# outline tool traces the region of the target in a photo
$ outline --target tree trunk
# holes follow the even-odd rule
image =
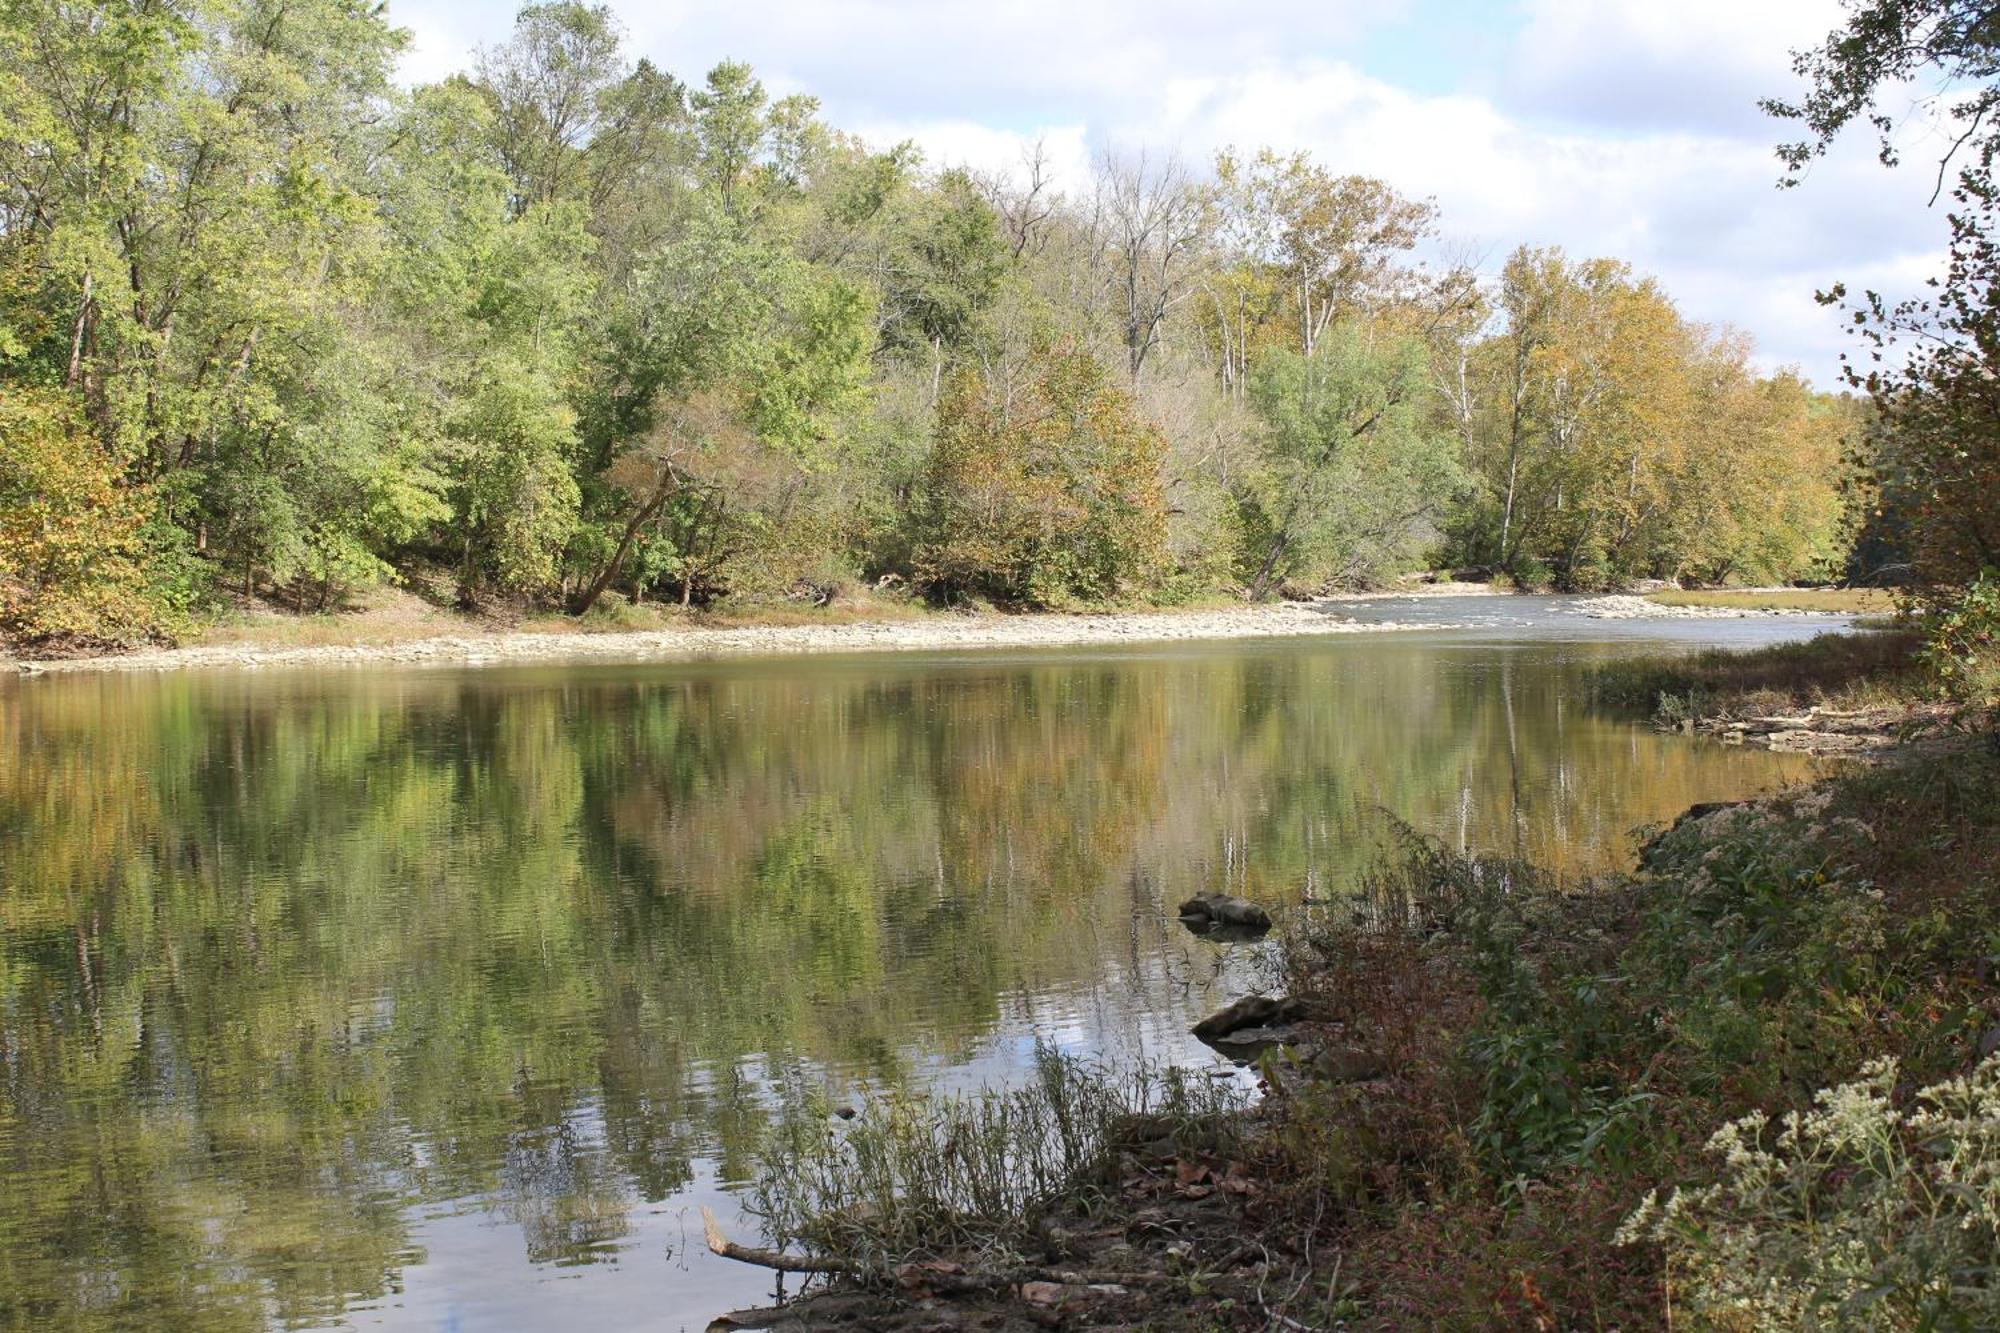
[[[1515,555],[1510,543],[1514,520],[1517,490],[1518,466],[1523,430],[1523,402],[1524,386],[1519,382],[1520,371],[1517,365],[1517,381],[1515,386],[1509,440],[1502,527],[1499,540],[1498,561],[1500,568],[1512,575]]]
[[[1269,585],[1278,563],[1289,544],[1289,526],[1293,515],[1289,510],[1286,518],[1275,535],[1262,565],[1252,582],[1248,600],[1255,602],[1262,601],[1269,591]]]
[[[81,370],[86,328],[93,305],[93,275],[87,270],[83,278],[81,298],[74,326],[65,380],[65,389],[74,389],[78,382]]]
[[[1247,395],[1247,297],[1239,292],[1237,319],[1237,333],[1238,367],[1241,372],[1238,377],[1236,397],[1239,402],[1243,401]]]
[[[650,498],[635,513],[627,523],[611,558],[600,573],[571,605],[571,614],[578,617],[586,614],[617,577],[636,537],[645,524],[656,515],[673,493],[675,484],[670,473],[656,487]],[[686,589],[684,584],[684,606],[686,602]]]

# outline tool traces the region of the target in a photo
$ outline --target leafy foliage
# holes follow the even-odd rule
[[[1838,568],[1850,530],[1834,479],[1854,415],[1787,376],[1753,376],[1746,346],[1690,327],[1656,288],[1614,263],[1523,251],[1494,313],[1471,270],[1412,258],[1439,223],[1435,205],[1297,154],[1224,152],[1209,173],[1170,156],[1105,157],[1080,190],[1059,192],[1038,155],[1021,178],[929,169],[908,143],[876,151],[824,124],[810,96],[773,97],[749,66],[727,61],[688,82],[626,54],[618,19],[603,4],[538,0],[460,76],[405,91],[390,77],[406,36],[361,0],[18,1],[0,14],[0,388],[60,393],[123,489],[149,496],[153,581],[330,610],[378,582],[455,583],[458,601],[593,609],[605,596],[706,605],[882,579],[1031,606],[1196,596],[1381,579],[1442,556],[1573,586],[1658,575],[1790,577]]]
[[[1929,1329],[1970,1330],[2000,1323],[2000,1057],[1993,1057],[1965,1076],[1922,1088],[1901,1105],[1898,1061],[1886,1057],[1864,1066],[1857,1080],[1819,1092],[1810,1111],[1787,1111],[1776,1124],[1759,1111],[1722,1127],[1707,1147],[1720,1164],[1719,1181],[1648,1199],[1622,1227],[1623,1238],[1659,1242],[1668,1253],[1675,1305],[1717,1328]]]
[[[1604,586],[1644,577],[1720,582],[1727,578],[1790,579],[1831,572],[1845,557],[1845,530],[1840,526],[1843,442],[1856,426],[1853,410],[1815,395],[1793,374],[1759,378],[1749,369],[1747,344],[1688,324],[1656,285],[1612,260],[1573,262],[1557,251],[1522,248],[1506,264],[1500,300],[1507,327],[1465,351],[1456,402],[1478,490],[1453,527],[1457,559],[1498,569],[1524,583],[1546,578],[1565,588]]]
[[[178,622],[178,607],[155,584],[147,559],[151,496],[122,486],[117,466],[82,427],[68,401],[49,391],[24,391],[0,397],[0,630],[30,642],[97,645],[170,634]]]
[[[1427,364],[1421,342],[1342,323],[1323,330],[1310,356],[1282,350],[1268,353],[1255,371],[1249,399],[1264,429],[1262,469],[1240,487],[1241,501],[1263,518],[1266,532],[1245,551],[1245,581],[1256,591],[1303,572],[1317,581],[1362,582],[1406,568],[1420,558],[1461,481],[1452,440],[1420,407]]]
[[[1164,553],[1165,507],[1159,474],[1163,442],[1095,359],[1073,345],[1046,345],[1031,352],[1005,394],[968,373],[960,374],[939,409],[936,442],[922,485],[916,570],[920,582],[945,597],[975,592],[1029,605],[1056,605],[1129,596],[1157,572]]]
[[[1936,611],[1930,626],[1922,658],[1949,694],[1976,704],[1991,704],[2000,699],[2000,575],[1989,568]]]
[[[1896,127],[1909,118],[1933,115],[1946,126],[1946,150],[1938,164],[1938,194],[1950,183],[1948,263],[1927,295],[1899,300],[1870,290],[1852,302],[1853,324],[1868,360],[1848,366],[1848,380],[1873,398],[1885,427],[1868,455],[1877,488],[1901,505],[1913,571],[1919,584],[1949,595],[2000,563],[2000,421],[1990,388],[2000,364],[2000,191],[1992,174],[2000,140],[1993,113],[2000,104],[2000,37],[1990,7],[1967,0],[1866,0],[1820,46],[1795,54],[1795,70],[1808,83],[1803,99],[1766,101],[1767,111],[1802,124],[1808,137],[1779,148],[1791,182],[1858,119],[1876,134],[1883,163],[1897,162]],[[1846,286],[1838,283],[1819,298],[1828,306],[1848,301]],[[1906,102],[1905,88],[1932,85],[1938,90]]]

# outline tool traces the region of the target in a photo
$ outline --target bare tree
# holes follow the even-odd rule
[[[1214,221],[1214,191],[1209,185],[1196,180],[1172,154],[1155,164],[1143,150],[1134,157],[1103,156],[1098,166],[1094,224],[1103,240],[1120,310],[1130,377],[1136,382],[1149,354],[1159,345],[1166,320],[1173,309],[1199,291]]]
[[[1026,179],[1018,180],[1011,171],[977,178],[982,191],[1000,219],[1015,262],[1034,258],[1048,245],[1048,225],[1061,207],[1062,199],[1055,189],[1045,140],[1039,139],[1021,155]]]

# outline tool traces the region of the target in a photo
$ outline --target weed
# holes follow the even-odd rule
[[[2000,1328],[2000,1055],[1965,1077],[1950,1079],[1900,1098],[1898,1061],[1888,1057],[1867,1064],[1857,1080],[1820,1092],[1811,1108],[1772,1119],[1759,1111],[1726,1124],[1707,1145],[1718,1166],[1716,1183],[1648,1197],[1618,1232],[1624,1243],[1655,1242],[1667,1253],[1674,1303],[1707,1325],[1725,1328],[1911,1329],[1962,1330]]]
[[[760,1220],[776,1244],[840,1258],[866,1274],[883,1274],[915,1255],[961,1250],[1008,1251],[1019,1245],[1037,1213],[1058,1199],[1075,1202],[1103,1189],[1113,1148],[1125,1127],[1143,1117],[1184,1143],[1219,1150],[1234,1127],[1227,1114],[1243,1105],[1236,1088],[1171,1066],[1113,1070],[1037,1043],[1032,1080],[1016,1088],[928,1098],[899,1093],[870,1101],[849,1121],[838,1120],[819,1091],[794,1087],[764,1145],[745,1209]]]
[[[1815,705],[1854,707],[1906,701],[1922,694],[1928,683],[1917,658],[1923,639],[1915,630],[1822,634],[1808,641],[1775,645],[1748,652],[1713,650],[1671,658],[1637,658],[1601,664],[1591,675],[1591,694],[1598,704],[1637,712],[1651,711],[1659,722],[1670,725],[1714,714],[1780,710]]]

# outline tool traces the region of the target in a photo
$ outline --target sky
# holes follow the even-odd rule
[[[1040,141],[1062,180],[1081,181],[1095,153],[1143,149],[1205,164],[1219,147],[1303,149],[1334,170],[1379,176],[1407,195],[1436,200],[1443,248],[1494,273],[1517,244],[1559,245],[1576,257],[1612,255],[1659,279],[1689,317],[1749,333],[1762,367],[1796,366],[1823,388],[1835,388],[1846,320],[1813,300],[1830,283],[1907,295],[1940,267],[1945,220],[1929,203],[1940,147],[1920,130],[1903,141],[1905,168],[1882,168],[1866,135],[1851,135],[1795,188],[1781,190],[1774,146],[1793,128],[1758,111],[1757,98],[1798,92],[1788,52],[1821,39],[1841,18],[1838,0],[1241,0],[609,0],[627,30],[629,50],[692,82],[722,58],[748,60],[773,94],[813,93],[830,123],[880,146],[914,139],[931,165],[1010,170]],[[504,0],[390,0],[391,19],[412,34],[401,77],[416,84],[468,67],[478,47],[504,41],[517,6]]]

